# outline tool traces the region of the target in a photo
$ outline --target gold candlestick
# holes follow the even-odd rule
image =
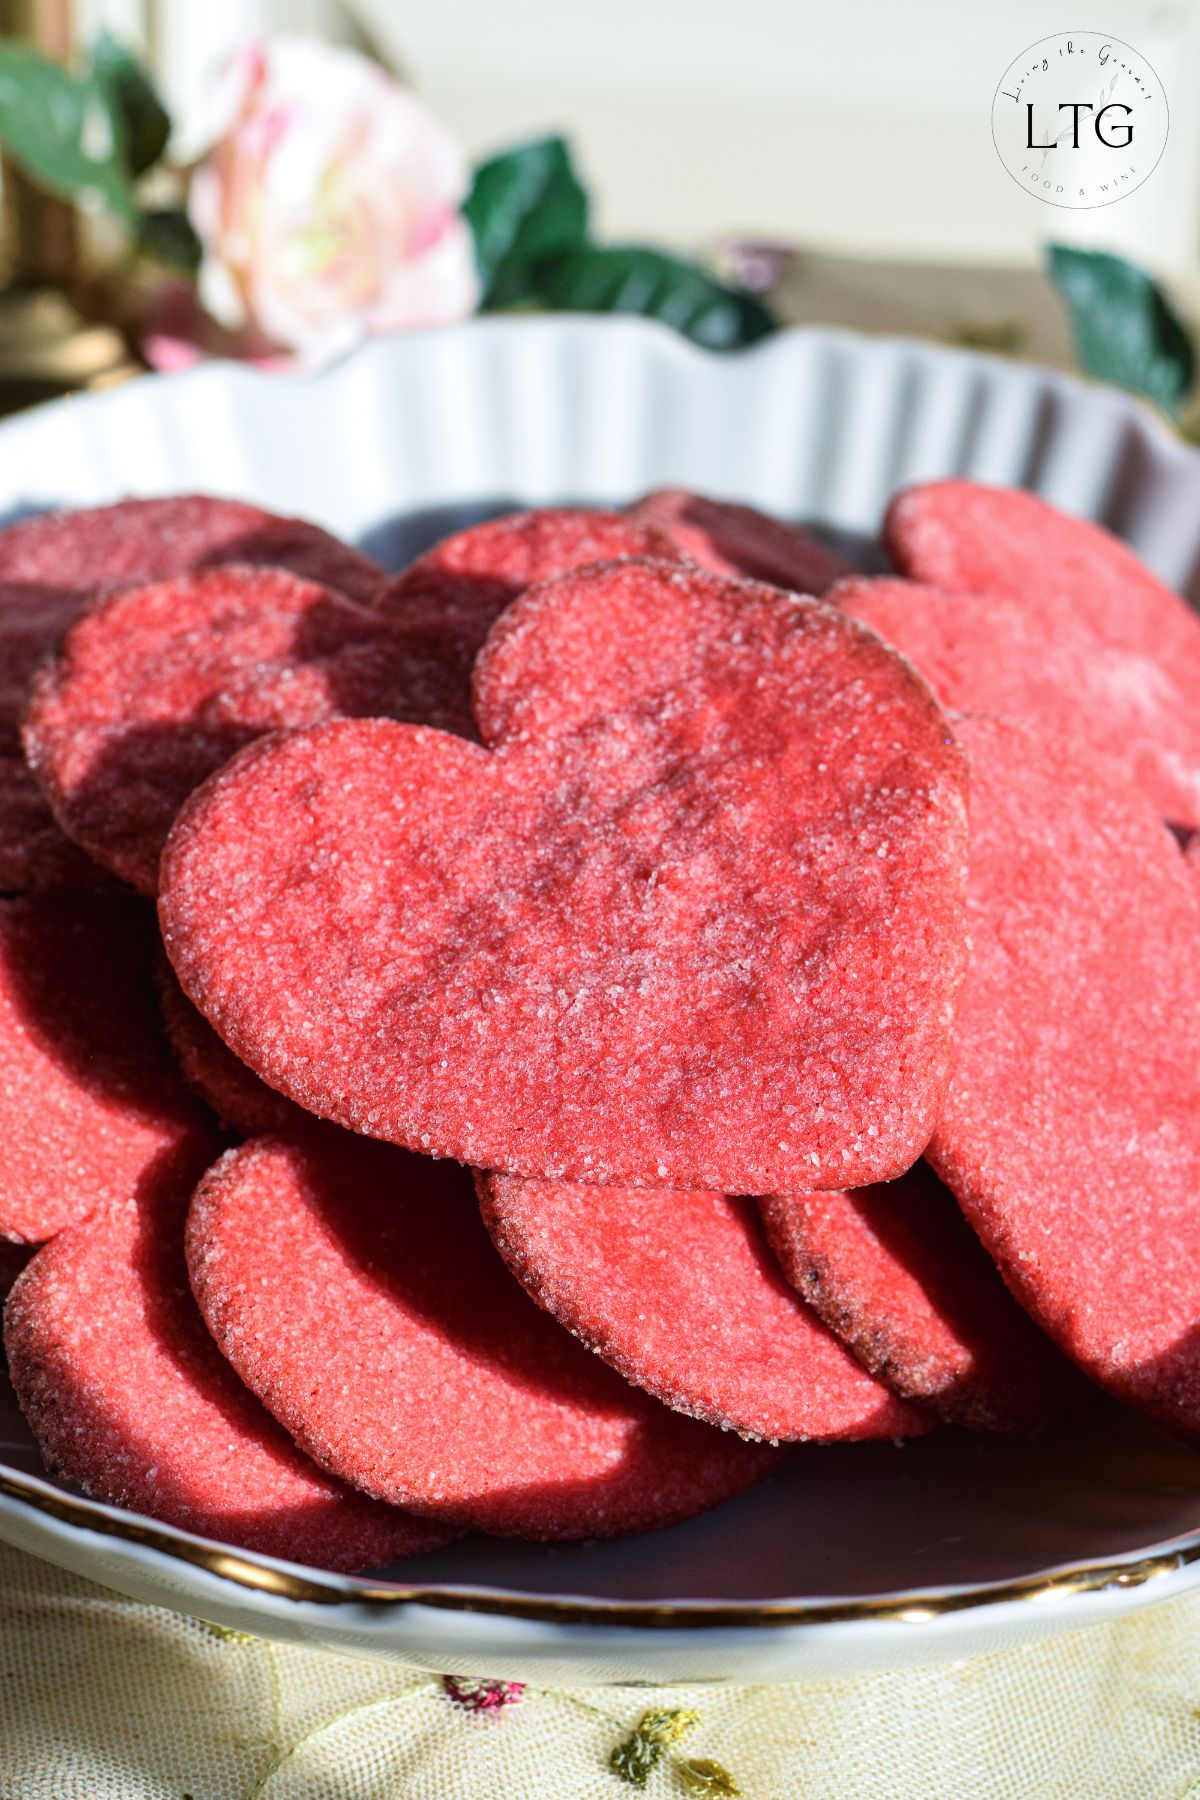
[[[86,319],[71,298],[81,275],[79,222],[71,205],[40,190],[9,157],[0,158],[3,208],[2,244],[4,285],[0,290],[0,414],[69,392],[109,384],[136,371],[120,333],[111,326]],[[73,45],[71,0],[0,0],[0,36],[19,40],[58,60],[69,61]]]

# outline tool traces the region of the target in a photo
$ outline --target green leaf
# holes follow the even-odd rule
[[[74,76],[34,51],[19,45],[0,44],[0,141],[35,182],[60,198],[75,199],[88,194],[96,194],[110,210],[128,222],[134,215],[133,194],[123,165],[120,126],[101,87],[91,76]]]
[[[753,343],[776,329],[776,321],[767,307],[756,298],[726,286],[691,261],[646,247],[584,247],[537,268],[531,298],[552,309],[605,313],[624,312],[660,319],[703,347],[728,350]]]
[[[105,95],[120,130],[125,167],[131,177],[140,176],[159,161],[167,145],[171,128],[170,118],[150,80],[129,51],[108,30],[103,30],[93,43],[90,55],[91,70],[96,83]]]
[[[687,1793],[705,1800],[736,1800],[743,1793],[729,1773],[721,1764],[709,1759],[676,1760],[673,1766]]]
[[[639,1789],[645,1789],[650,1774],[659,1763],[667,1749],[698,1722],[699,1714],[692,1709],[657,1709],[644,1713],[633,1733],[610,1754],[610,1766],[619,1777]]]
[[[473,232],[484,308],[511,305],[525,298],[529,274],[537,264],[583,245],[587,241],[589,199],[574,169],[567,143],[558,136],[524,143],[485,162],[475,170],[471,190],[461,208]]]
[[[663,1755],[663,1746],[636,1730],[611,1752],[609,1763],[614,1773],[630,1785],[640,1789],[645,1789],[650,1774],[659,1763]]]
[[[1144,269],[1113,254],[1052,245],[1048,249],[1050,274],[1068,306],[1080,363],[1088,374],[1147,396],[1174,418],[1196,378],[1196,359],[1190,336],[1156,282]]]
[[[202,253],[202,245],[186,213],[179,209],[155,209],[142,212],[137,221],[137,245],[142,252],[164,267],[186,276],[193,276],[198,268]]]

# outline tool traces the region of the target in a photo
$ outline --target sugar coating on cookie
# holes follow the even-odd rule
[[[900,1173],[924,1147],[945,1091],[954,1003],[965,960],[965,764],[926,686],[869,632],[820,603],[666,564],[605,564],[530,591],[502,619],[503,679],[489,643],[485,717],[497,753],[441,734],[377,721],[340,721],[250,747],[199,792],[180,815],[164,856],[160,913],[167,950],[186,991],[242,1060],[304,1107],[351,1129],[475,1165],[540,1178],[754,1193],[862,1183]]]
[[[1051,736],[1068,735],[1135,783],[1165,816],[1194,815],[1200,798],[1200,732],[1190,698],[1185,707],[1176,676],[1155,654],[1128,651],[1099,635],[1084,611],[1042,609],[1034,591],[1023,595],[952,592],[894,578],[854,579],[837,584],[828,598],[867,625],[913,662],[948,709],[1026,719]],[[1200,626],[1197,622],[1195,670],[1200,677]],[[1188,770],[1195,765],[1195,793]]]
[[[1015,1302],[948,1191],[923,1161],[895,1182],[851,1191],[768,1197],[759,1202],[768,1236],[788,1279],[822,1319],[880,1379],[949,1422],[988,1431],[1022,1429],[1045,1424],[1081,1401],[1089,1391],[1073,1368]]]
[[[179,807],[197,785],[247,743],[270,730],[294,727],[341,714],[388,714],[408,699],[393,639],[376,615],[329,588],[282,570],[231,563],[120,591],[90,608],[72,627],[32,685],[22,728],[27,759],[65,832],[104,866],[148,895],[156,892],[160,850]]]
[[[189,1291],[183,1252],[184,1219],[192,1187],[218,1146],[201,1136],[156,1163],[132,1193],[43,1247],[16,1282],[5,1309],[4,1338],[13,1388],[51,1472],[98,1499],[243,1548],[343,1572],[375,1567],[444,1543],[452,1532],[353,1491],[311,1463],[236,1377],[211,1340]]]
[[[193,567],[232,560],[280,565],[329,584],[363,602],[376,598],[386,577],[371,560],[307,521],[281,518],[252,505],[200,496],[121,501],[113,505],[30,517],[0,531],[0,892],[20,893],[95,882],[102,873],[67,840],[23,761],[17,726],[30,677],[98,589],[176,574]]]
[[[378,602],[377,611],[402,634],[423,705],[408,716],[466,736],[475,736],[470,697],[472,667],[492,625],[507,606],[530,586],[596,562],[653,556],[674,560],[678,553],[664,535],[619,513],[581,507],[541,508],[484,522],[442,540],[394,579]]]
[[[131,1191],[158,1159],[192,1132],[203,1115],[174,1067],[160,1024],[151,971],[155,938],[153,913],[128,896],[67,891],[0,902],[0,1237],[35,1243]]]
[[[482,1227],[469,1173],[333,1132],[320,1141],[258,1140],[227,1154],[200,1183],[188,1218],[187,1249],[192,1285],[211,1332],[238,1374],[321,1465],[377,1496],[496,1533],[539,1539],[606,1536],[672,1524],[738,1493],[774,1465],[774,1452],[668,1411],[588,1353],[528,1298],[505,1267]]]
[[[479,1175],[481,1214],[498,1251],[532,1297],[572,1333],[625,1376],[675,1409],[748,1435],[773,1440],[895,1438],[925,1429],[928,1421],[862,1368],[788,1285],[768,1245],[754,1202],[713,1193],[643,1191]]]
[[[26,764],[20,740],[19,719],[28,687],[36,668],[51,646],[77,615],[80,603],[75,592],[52,590],[35,584],[0,581],[0,893],[22,893],[65,885],[95,885],[108,877],[64,836]]]
[[[226,1126],[246,1137],[273,1133],[294,1133],[314,1121],[298,1105],[272,1089],[236,1057],[201,1013],[189,1001],[164,955],[156,960],[156,978],[163,1021],[170,1047],[189,1087]]]
[[[386,580],[383,570],[368,557],[307,520],[284,517],[244,502],[196,494],[120,501],[109,505],[38,515],[19,521],[0,532],[0,583],[24,583],[90,594],[104,587],[158,578],[228,561],[285,567],[365,603],[377,597]]]
[[[859,615],[915,659],[946,704],[969,711],[1009,711],[1033,718],[1046,729],[1068,730],[1102,753],[1116,755],[1163,816],[1181,825],[1200,826],[1200,618],[1120,541],[1097,524],[1063,514],[1032,494],[948,480],[910,489],[894,499],[887,516],[884,539],[900,572],[932,587],[975,597],[972,604],[950,612],[930,596],[912,595],[914,613],[906,619],[901,589],[881,596]],[[884,608],[896,634],[885,628]]]
[[[796,593],[823,596],[836,580],[852,572],[851,565],[809,532],[745,504],[718,500],[680,489],[664,489],[646,495],[631,507],[628,516],[663,533],[684,556],[714,573],[739,576],[773,583]]]
[[[402,617],[429,597],[439,609],[448,607],[470,622],[478,647],[501,610],[530,586],[591,564],[623,558],[672,557],[672,547],[663,533],[622,513],[586,507],[548,507],[511,514],[473,525],[440,541],[395,578],[377,602],[381,613]]]
[[[980,718],[955,722],[971,761],[971,962],[955,1029],[954,1077],[927,1153],[1025,1308],[1094,1380],[1178,1430],[1200,1437],[1200,1016],[1181,996],[1193,994],[1200,957],[1200,894],[1170,833],[1135,788],[1109,778],[1065,741],[1046,741],[1024,725]]]
[[[177,811],[198,783],[259,734],[341,716],[382,716],[475,735],[470,712],[470,667],[495,613],[532,578],[605,554],[643,549],[653,537],[620,516],[567,510],[524,514],[463,533],[433,550],[370,611],[334,590],[285,571],[231,563],[120,591],[79,619],[35,681],[24,716],[23,740],[28,761],[64,831],[102,865],[146,894],[156,893],[160,850]]]

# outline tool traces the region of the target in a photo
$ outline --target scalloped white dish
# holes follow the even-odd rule
[[[1200,585],[1200,458],[1174,441],[1130,399],[1045,372],[937,347],[822,331],[788,332],[752,351],[717,359],[640,320],[524,319],[376,342],[320,377],[290,379],[220,364],[59,403],[0,425],[0,514],[196,488],[314,517],[394,565],[465,520],[511,505],[567,500],[621,502],[657,485],[683,485],[746,501],[860,540],[872,535],[896,486],[947,472],[1022,486],[1114,527],[1171,583],[1194,594]],[[674,1530],[608,1544],[539,1547],[474,1537],[358,1581],[237,1551],[87,1500],[46,1479],[6,1381],[0,1376],[0,1536],[128,1595],[269,1637],[296,1637],[455,1673],[579,1682],[805,1678],[963,1656],[1100,1620],[1200,1582],[1200,1457],[1154,1428],[1102,1402],[1069,1430],[1014,1440],[943,1431],[909,1444],[803,1448],[760,1490]]]

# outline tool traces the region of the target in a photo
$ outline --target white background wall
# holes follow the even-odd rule
[[[549,128],[568,129],[601,199],[604,225],[612,233],[694,244],[733,229],[777,235],[829,249],[896,257],[1034,263],[1048,235],[1122,248],[1191,283],[1200,279],[1200,0],[1089,0],[1082,13],[1076,0],[1001,0],[591,0],[442,0],[85,0],[85,11],[148,41],[169,89],[185,109],[206,69],[231,45],[262,29],[367,29],[476,152]],[[1047,33],[1082,26],[1125,38],[1150,60],[1166,87],[1172,114],[1170,142],[1157,173],[1136,195],[1095,213],[1066,213],[1039,205],[1010,181],[994,153],[988,119],[999,75],[1022,49]]]

